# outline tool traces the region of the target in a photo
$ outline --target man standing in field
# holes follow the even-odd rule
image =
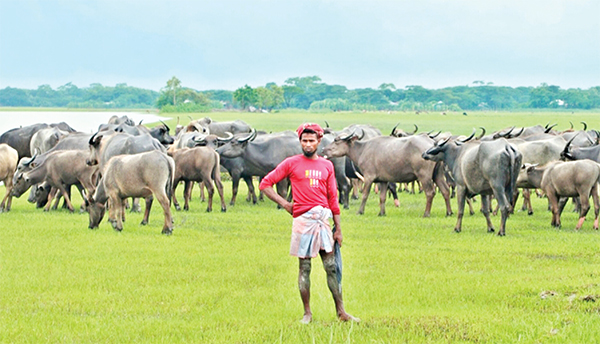
[[[338,318],[342,321],[361,321],[344,311],[341,287],[341,273],[336,265],[334,250],[334,243],[342,245],[342,235],[340,223],[340,210],[337,197],[337,187],[334,169],[332,163],[316,154],[324,132],[318,124],[310,123],[304,123],[297,130],[303,153],[286,159],[282,162],[261,181],[259,188],[266,196],[278,204],[293,216],[293,221],[290,254],[299,258],[299,276],[298,281],[300,293],[304,308],[304,315],[301,322],[308,323],[312,321],[312,313],[310,307],[310,281],[311,259],[320,254],[327,276],[327,282],[335,303]],[[293,202],[289,202],[276,193],[272,186],[285,178],[290,178],[292,185]],[[332,232],[329,221],[333,217],[335,232]]]

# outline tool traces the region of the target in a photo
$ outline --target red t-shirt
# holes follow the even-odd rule
[[[285,178],[289,177],[292,187],[292,193],[294,202],[293,211],[293,217],[298,217],[314,207],[320,205],[331,210],[334,215],[340,214],[337,193],[337,186],[333,164],[327,159],[320,157],[314,160],[307,158],[302,154],[287,158],[265,177],[263,179],[259,186],[260,190],[270,187],[277,183]]]

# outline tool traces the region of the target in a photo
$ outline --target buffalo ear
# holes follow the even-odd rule
[[[38,165],[37,164],[36,162],[32,162],[31,164],[30,162],[30,167],[33,168],[34,168]]]

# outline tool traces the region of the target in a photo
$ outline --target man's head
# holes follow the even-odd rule
[[[304,155],[309,158],[315,156],[318,146],[320,143],[323,136],[324,131],[318,124],[314,123],[307,123],[300,125],[297,131]]]

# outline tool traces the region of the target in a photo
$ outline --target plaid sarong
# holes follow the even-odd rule
[[[293,219],[290,251],[290,255],[302,258],[315,258],[321,249],[327,252],[332,252],[334,242],[329,220],[332,216],[331,210],[320,206],[315,206],[302,215]]]

